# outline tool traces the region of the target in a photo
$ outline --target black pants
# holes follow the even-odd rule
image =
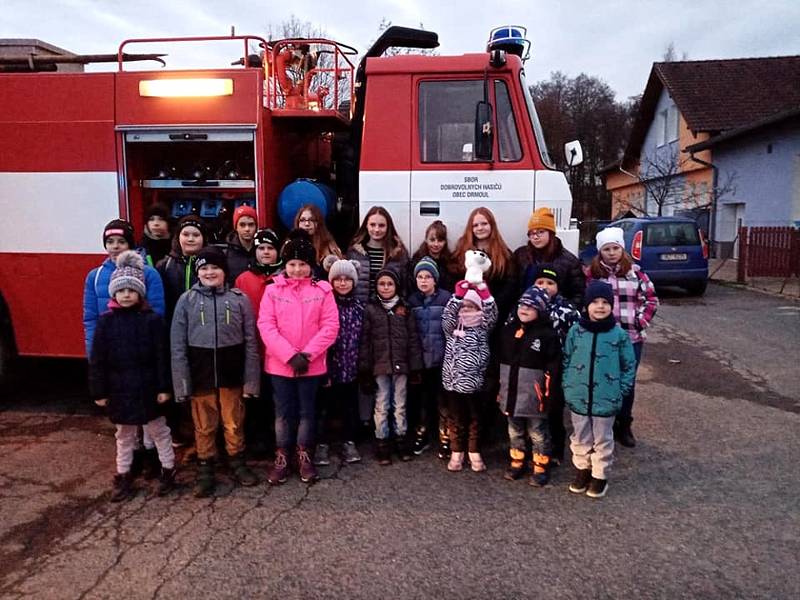
[[[563,414],[565,405],[562,384],[562,378],[560,370],[555,377],[550,381],[550,395],[548,401],[548,424],[550,432],[551,442],[552,456],[559,460],[563,460],[566,441],[566,429],[564,425],[564,418]]]
[[[333,384],[327,387],[320,387],[318,400],[316,404],[317,430],[317,437],[318,443],[330,444],[332,440],[333,421],[338,420],[340,424],[341,442],[354,441],[359,423],[359,395],[358,382],[354,382]]]
[[[275,435],[274,424],[275,416],[271,381],[269,375],[262,372],[260,397],[245,400],[245,417],[244,421],[245,437],[245,442],[247,450],[255,454],[266,454],[271,455],[275,447]]]
[[[465,447],[465,440],[468,452],[479,452],[481,423],[482,396],[481,392],[467,393],[461,393],[445,390],[444,394],[446,398],[449,418],[448,427],[451,448],[452,452],[463,452]]]
[[[440,367],[422,370],[422,383],[410,387],[408,397],[411,402],[409,414],[410,419],[409,430],[415,430],[418,435],[424,435],[433,440],[437,434],[446,440],[447,416],[447,408],[442,389],[442,371]]]

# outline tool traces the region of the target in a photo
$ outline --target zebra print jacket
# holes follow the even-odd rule
[[[445,336],[445,350],[442,368],[442,382],[445,390],[460,393],[471,393],[481,391],[484,385],[485,375],[490,359],[489,335],[498,318],[498,308],[492,296],[483,302],[483,323],[477,327],[458,328],[458,313],[464,300],[453,296],[446,305],[442,317],[442,326]]]

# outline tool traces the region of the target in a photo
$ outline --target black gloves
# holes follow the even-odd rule
[[[308,371],[309,367],[309,355],[305,353],[296,353],[288,362],[289,365],[293,370],[296,376],[299,376],[304,374]]]

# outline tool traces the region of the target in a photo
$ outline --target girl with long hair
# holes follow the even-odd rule
[[[408,289],[412,290],[416,289],[416,283],[413,268],[421,259],[427,256],[433,259],[437,265],[439,276],[436,287],[452,293],[454,289],[455,279],[454,275],[451,271],[452,267],[452,254],[448,246],[447,233],[447,226],[440,220],[435,220],[426,229],[424,239],[413,256],[410,262],[409,276],[410,282]]]

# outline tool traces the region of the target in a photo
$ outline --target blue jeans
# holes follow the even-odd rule
[[[635,381],[629,393],[623,397],[621,409],[619,415],[620,419],[631,419],[635,395]],[[643,346],[643,342],[638,342],[633,344],[633,346],[636,362],[636,368],[638,372],[638,367],[641,361]]]
[[[547,456],[551,456],[551,440],[547,417],[512,417],[508,416],[508,431],[511,448],[525,452],[526,448],[525,440],[526,432],[531,441],[533,453]]]
[[[375,377],[378,388],[375,399],[374,417],[376,438],[382,440],[388,439],[390,435],[389,417],[390,411],[394,416],[395,436],[400,437],[405,436],[407,429],[406,406],[406,393],[407,375],[380,375]]]
[[[271,377],[275,407],[275,431],[277,448],[281,448],[289,450],[294,446],[296,433],[296,442],[299,447],[310,449],[314,447],[316,394],[319,383],[319,376],[293,378],[273,375]]]

